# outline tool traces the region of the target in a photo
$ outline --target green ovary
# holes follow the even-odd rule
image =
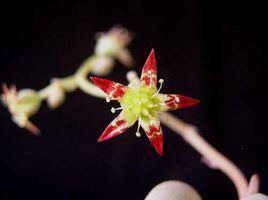
[[[150,118],[155,117],[157,116],[157,112],[161,109],[160,105],[161,101],[158,97],[158,95],[154,95],[156,92],[156,87],[142,86],[143,87],[132,89],[134,88],[128,88],[128,89],[125,93],[120,102],[123,109],[123,113],[128,122],[128,124],[133,124],[139,117],[143,120],[149,122]]]

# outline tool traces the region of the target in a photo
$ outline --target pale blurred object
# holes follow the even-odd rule
[[[92,65],[91,73],[98,76],[103,76],[107,75],[112,71],[114,64],[114,59],[108,56],[96,56],[96,58],[93,64]],[[87,64],[86,62],[83,64]]]
[[[100,33],[96,35],[97,43],[95,49],[95,54],[99,56],[109,56],[114,58],[118,60],[124,65],[128,67],[132,66],[134,62],[132,57],[130,53],[126,47],[129,45],[133,38],[132,34],[126,29],[120,26],[116,26],[112,28],[112,29],[105,33]]]
[[[41,99],[36,91],[31,89],[24,89],[17,92],[15,85],[11,85],[9,89],[6,84],[3,84],[2,87],[3,93],[1,96],[1,100],[3,104],[7,107],[12,116],[12,119],[19,127],[28,129],[33,134],[37,135],[41,132],[40,131],[33,123],[29,121],[29,117],[30,117],[36,113],[39,109],[41,104]]]
[[[253,195],[252,195],[248,197],[241,199],[242,200],[268,200],[268,196],[265,195],[260,193],[258,193]]]
[[[65,98],[65,92],[61,86],[60,87],[59,81],[55,80],[53,80],[49,88],[49,93],[47,98],[47,102],[50,109],[54,109],[58,107],[64,102]]]
[[[155,186],[149,193],[146,197],[145,200],[202,200],[202,199],[196,190],[189,185],[183,182],[179,181],[165,181]]]
[[[103,92],[99,90],[99,88],[92,84],[88,79],[88,75],[91,73],[98,76],[105,76],[109,74],[112,70],[114,66],[116,59],[123,65],[127,67],[132,67],[134,63],[132,56],[127,48],[130,43],[133,39],[133,34],[123,27],[119,26],[115,26],[106,32],[101,32],[96,34],[96,44],[94,54],[87,58],[81,65],[74,75],[76,81],[77,87],[86,93],[93,96],[102,98],[107,96]]]
[[[255,194],[259,192],[260,184],[260,178],[258,174],[253,174],[251,178],[250,179],[249,183],[248,188],[247,196]]]

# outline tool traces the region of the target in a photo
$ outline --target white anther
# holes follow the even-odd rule
[[[113,106],[111,109],[112,114],[113,112],[114,114],[116,110]]]
[[[111,100],[109,97],[106,97],[106,101],[108,104]]]
[[[151,97],[154,97],[159,94],[160,91],[164,82],[164,79],[159,79],[160,86],[156,93]]]
[[[141,124],[140,126],[140,121],[138,121],[138,126],[137,130],[135,134],[138,138],[139,136],[140,138],[141,134],[139,131]]]
[[[135,133],[137,137],[141,137],[141,133],[139,132],[137,132]]]
[[[123,108],[122,107],[116,108],[112,107],[111,110],[112,113],[114,113],[118,110],[122,110]]]
[[[150,75],[153,73],[149,70],[147,73]]]

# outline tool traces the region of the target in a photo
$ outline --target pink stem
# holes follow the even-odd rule
[[[172,130],[183,137],[185,141],[187,141],[196,151],[200,153],[207,164],[214,169],[221,170],[224,174],[228,176],[233,183],[236,189],[240,200],[248,195],[248,182],[245,176],[239,168],[231,161],[226,157],[219,152],[213,147],[204,139],[200,135],[197,131],[195,127],[182,121],[171,114],[167,112],[160,112],[159,117],[162,123],[164,124]]]
[[[260,178],[258,174],[254,174],[251,178],[249,182],[248,191],[248,196],[250,196],[251,195],[259,192],[260,182]]]

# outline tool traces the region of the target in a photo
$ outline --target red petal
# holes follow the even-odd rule
[[[162,130],[160,125],[160,121],[156,118],[152,118],[150,121],[150,125],[148,122],[144,121],[141,118],[140,121],[139,121],[146,134],[154,148],[157,152],[158,153],[162,156],[163,154],[163,137]]]
[[[199,100],[192,98],[182,95],[176,95],[178,96],[180,101],[179,102],[179,109],[190,107],[196,105],[200,103],[200,100]]]
[[[94,83],[96,85],[108,95],[116,99],[122,97],[124,95],[126,88],[125,86],[119,83],[115,82],[105,79],[94,77],[90,77],[90,78]]]
[[[141,78],[141,82],[147,85],[156,85],[157,77],[157,69],[155,57],[154,49],[152,49],[149,56],[148,57],[146,62],[144,66],[143,66]]]
[[[184,96],[185,95],[175,94],[162,94],[159,96],[163,96],[160,98],[164,98],[164,104],[162,108],[164,109],[162,110],[172,110],[185,108],[190,107],[196,105],[201,102],[199,100]]]
[[[145,131],[147,136],[149,139],[151,143],[157,152],[158,153],[162,156],[163,154],[163,136],[162,131],[160,125],[156,126],[158,125],[150,125],[149,130],[150,131]]]
[[[119,114],[107,127],[103,133],[98,140],[98,142],[104,141],[119,135],[125,131],[129,126],[127,126],[127,122],[122,116],[122,114]]]

